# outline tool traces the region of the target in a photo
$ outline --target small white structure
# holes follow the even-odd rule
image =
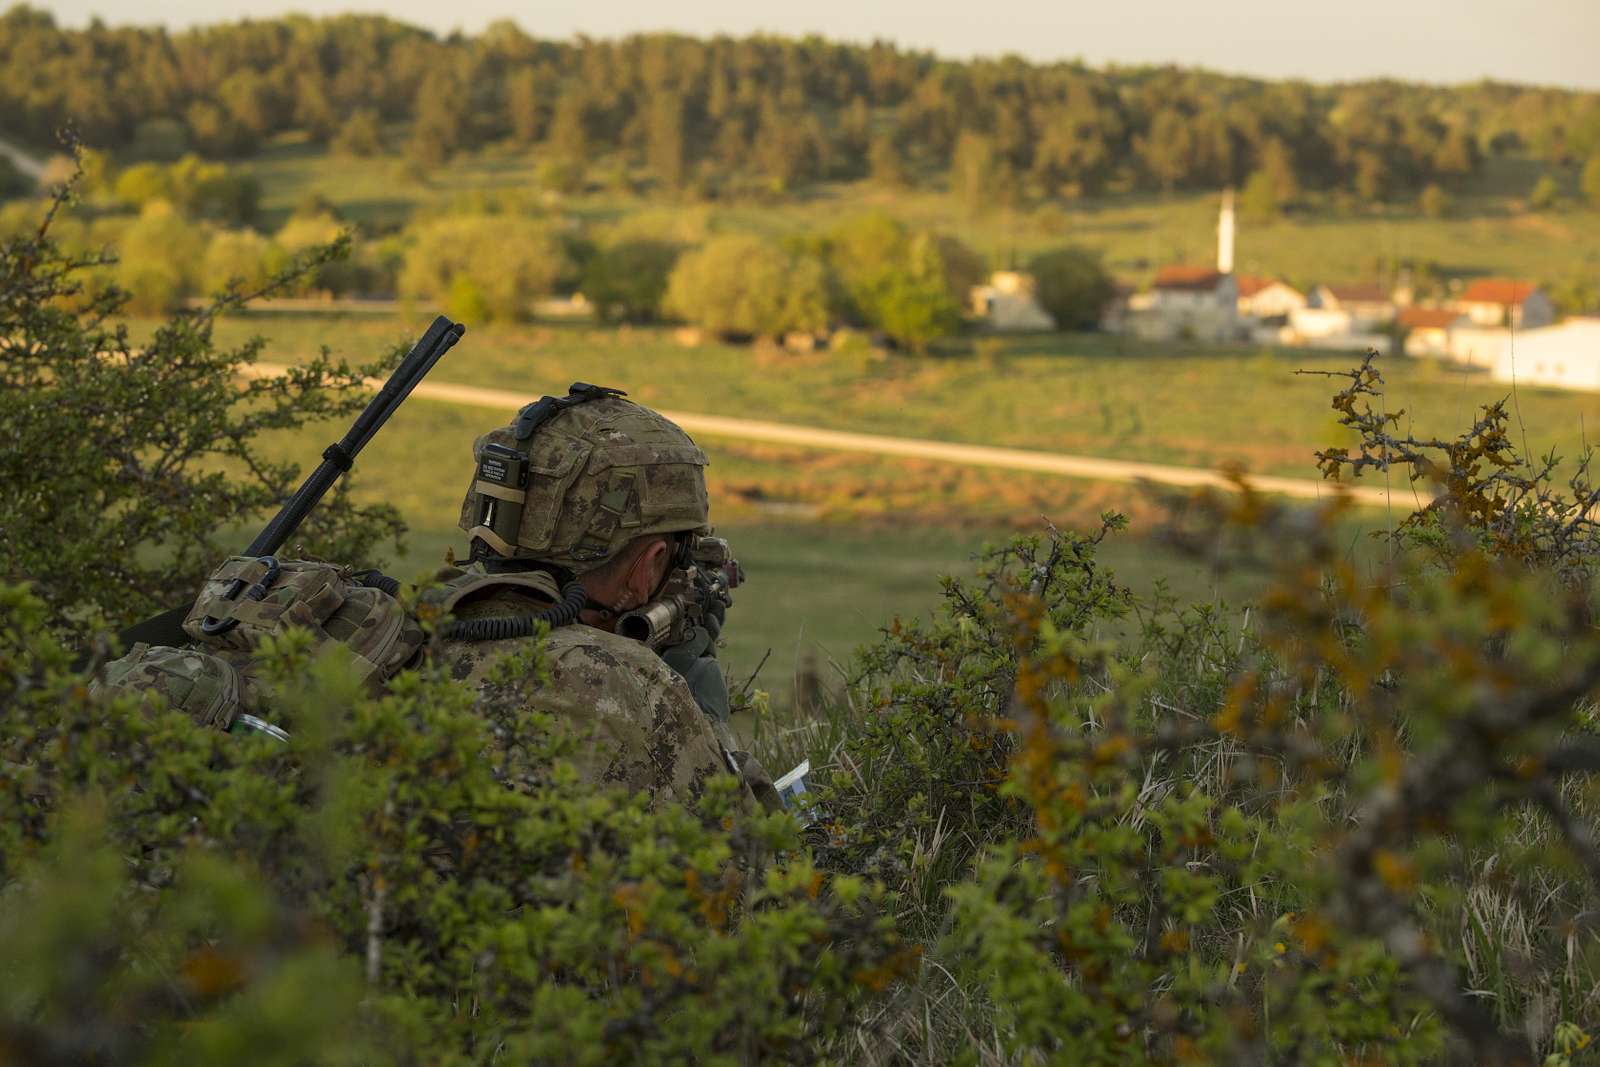
[[[1356,320],[1350,311],[1342,308],[1307,307],[1291,310],[1287,324],[1278,330],[1277,339],[1279,343],[1303,347],[1357,351],[1375,349],[1381,354],[1388,354],[1392,348],[1392,338],[1387,334],[1364,329],[1367,323]]]
[[[1463,317],[1454,310],[1442,308],[1404,307],[1398,313],[1397,324],[1406,330],[1404,349],[1406,354],[1414,357],[1447,358],[1451,356],[1451,332],[1458,322],[1464,322]]]
[[[1238,294],[1238,311],[1241,316],[1259,319],[1286,317],[1295,310],[1307,306],[1307,297],[1297,289],[1278,279],[1246,275],[1242,275],[1237,278]]]
[[[1548,296],[1532,281],[1518,279],[1487,278],[1474,281],[1453,302],[1453,307],[1470,318],[1475,324],[1485,327],[1507,327],[1531,330],[1550,325],[1555,322],[1555,309]]]
[[[1576,317],[1559,324],[1517,333],[1507,343],[1489,368],[1494,380],[1521,385],[1600,391],[1600,317]]]
[[[1058,328],[1055,320],[1038,302],[1036,295],[1036,281],[1030,274],[1014,271],[996,271],[986,285],[975,286],[970,294],[973,312],[985,320],[990,329],[999,332],[1029,332],[1052,331]]]

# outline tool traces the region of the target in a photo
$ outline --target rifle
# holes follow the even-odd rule
[[[656,599],[621,616],[616,623],[616,633],[645,644],[658,652],[684,641],[693,627],[702,624],[706,615],[718,604],[723,610],[732,605],[731,590],[742,583],[743,571],[725,539],[698,532],[691,535]]]
[[[340,440],[323,451],[322,461],[241,554],[253,557],[270,556],[283,546],[341,475],[349,471],[360,451],[393,414],[437,362],[464,334],[465,327],[439,315]],[[140,642],[164,645],[182,645],[190,639],[181,626],[193,607],[193,602],[173,608],[129,627],[118,636],[124,649]]]

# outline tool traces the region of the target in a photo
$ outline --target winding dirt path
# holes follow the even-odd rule
[[[17,169],[36,183],[42,179],[45,165],[43,160],[37,158],[27,153],[20,148],[4,139],[0,139],[0,155],[10,159]]]
[[[1224,471],[1048,452],[851,432],[742,418],[661,410],[662,414],[691,433],[709,437],[918,459],[959,465],[989,467],[1052,474],[1105,482],[1131,483],[1146,482],[1189,488],[1209,487],[1232,491],[1235,487]],[[458,384],[426,381],[415,387],[414,396],[511,413],[530,402],[527,394]],[[1260,491],[1301,499],[1330,499],[1336,492],[1326,481],[1251,475],[1249,482]],[[1392,503],[1390,490],[1361,485],[1346,490],[1357,503],[1384,508]],[[1404,478],[1396,477],[1392,493],[1392,502],[1408,512],[1427,500],[1427,495],[1415,493]],[[288,368],[278,364],[258,363],[248,370],[253,377],[277,376]],[[376,391],[384,383],[368,378],[368,386]]]

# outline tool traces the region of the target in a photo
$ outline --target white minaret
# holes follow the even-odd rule
[[[1235,227],[1234,216],[1233,191],[1231,187],[1224,190],[1218,225],[1217,256],[1217,271],[1223,274],[1232,274],[1234,266],[1234,233]]]

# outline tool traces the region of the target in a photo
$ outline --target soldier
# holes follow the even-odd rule
[[[678,645],[660,652],[614,631],[620,617],[655,600],[699,533],[709,532],[704,454],[677,425],[611,389],[577,383],[565,398],[546,397],[524,409],[511,425],[492,431],[475,442],[476,473],[459,520],[470,539],[469,563],[443,571],[431,601],[448,616],[438,654],[456,677],[489,695],[492,665],[537,631],[539,621],[549,626],[543,660],[550,677],[532,690],[535,704],[589,735],[579,747],[578,770],[585,778],[683,801],[695,799],[709,776],[734,771],[768,807],[778,802],[766,772],[745,753],[734,751],[725,682],[713,653],[723,605],[714,602]]]

